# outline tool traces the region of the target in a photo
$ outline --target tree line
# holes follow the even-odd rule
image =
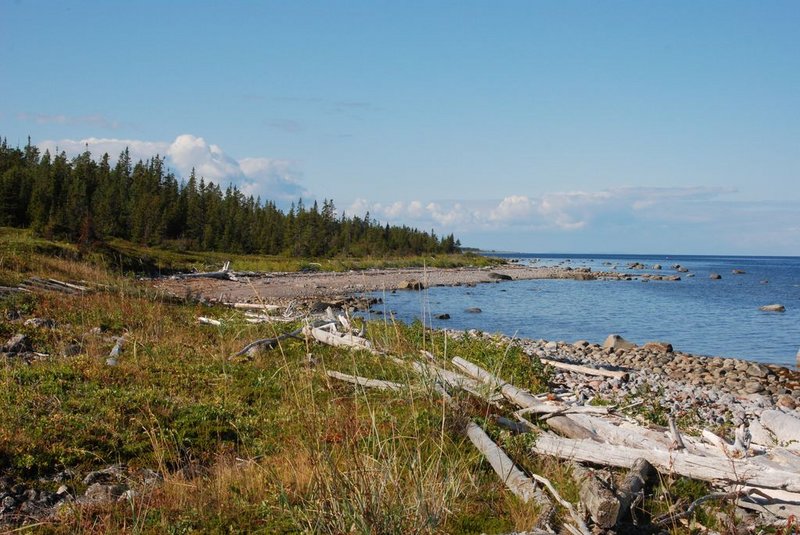
[[[232,184],[223,191],[220,186],[194,174],[179,181],[160,156],[134,162],[126,148],[113,165],[107,152],[97,162],[87,150],[70,160],[63,151],[53,157],[47,149],[43,154],[29,140],[24,148],[11,148],[3,138],[0,142],[0,226],[30,228],[39,235],[86,244],[111,238],[119,238],[146,245],[170,245],[192,250],[266,254],[305,257],[404,255],[460,252],[460,242],[451,234],[443,237],[406,226],[383,225],[369,217],[337,215],[333,200],[324,200],[321,208],[316,201],[309,207],[300,199],[285,213],[272,201],[245,195]]]

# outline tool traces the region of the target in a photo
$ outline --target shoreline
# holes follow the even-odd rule
[[[519,280],[563,279],[592,281],[597,280],[620,280],[653,279],[653,275],[625,273],[559,266],[523,266],[509,263],[489,268],[466,267],[456,268],[395,268],[340,272],[284,272],[235,275],[234,280],[199,277],[187,278],[173,277],[157,279],[150,284],[157,289],[176,298],[194,298],[203,302],[223,304],[242,303],[266,303],[283,306],[294,304],[296,308],[310,312],[323,312],[327,307],[366,310],[373,303],[359,294],[377,292],[412,291],[435,287],[471,286]],[[652,359],[634,351],[636,358],[630,361],[625,351],[617,349],[604,353],[600,345],[583,342],[585,350],[583,355],[572,353],[564,356],[595,364],[629,366],[646,365],[656,372],[663,372],[666,376],[684,374],[691,369],[689,380],[699,385],[722,385],[734,374],[728,374],[726,362],[746,362],[758,367],[761,371],[750,370],[761,378],[778,375],[772,372],[765,374],[763,370],[783,370],[782,374],[798,384],[787,392],[773,392],[773,395],[791,394],[800,402],[800,369],[773,364],[764,364],[754,360],[736,357],[711,356],[673,351]],[[555,343],[561,351],[566,347],[573,347],[580,342],[538,340],[543,344]],[[748,391],[747,385],[730,380],[729,389]],[[759,393],[752,377],[749,390]],[[679,280],[668,276],[661,279],[666,281]],[[764,384],[765,391],[776,382]],[[461,332],[444,328],[444,332]],[[634,347],[640,351],[646,345]],[[527,339],[528,343],[537,343],[532,339]]]
[[[508,264],[489,268],[466,267],[458,268],[416,268],[372,269],[360,271],[336,272],[283,272],[234,275],[236,280],[201,277],[184,278],[174,277],[155,279],[152,286],[175,297],[197,296],[211,302],[230,303],[256,303],[262,301],[278,304],[285,304],[291,301],[309,302],[314,300],[352,297],[356,294],[363,293],[448,286],[465,286],[486,283],[497,283],[506,280],[566,279],[581,280],[633,280],[633,275],[610,271],[592,271],[587,268],[553,267],[531,267]]]

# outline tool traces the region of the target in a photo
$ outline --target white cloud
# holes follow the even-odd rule
[[[361,216],[367,211],[376,219],[390,223],[405,224],[425,228],[433,225],[447,232],[463,232],[475,230],[510,229],[537,231],[577,231],[617,221],[678,222],[690,223],[698,220],[697,204],[710,202],[719,196],[732,191],[720,188],[689,187],[685,188],[623,188],[589,192],[583,191],[546,193],[537,197],[521,194],[510,195],[495,201],[444,200],[424,202],[417,200],[406,203],[399,201],[387,203],[371,202],[362,198],[355,201],[347,212]]]
[[[180,178],[187,178],[194,167],[197,175],[225,187],[230,183],[235,184],[243,193],[284,203],[309,194],[299,183],[300,174],[292,161],[260,157],[236,159],[226,154],[219,145],[209,144],[204,138],[184,133],[171,142],[108,138],[89,138],[78,140],[47,140],[38,144],[41,150],[63,151],[72,156],[82,153],[87,147],[95,157],[108,153],[115,162],[119,154],[127,148],[133,161],[146,160],[157,155],[165,158],[167,163]]]

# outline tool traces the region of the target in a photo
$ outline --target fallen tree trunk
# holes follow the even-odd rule
[[[800,419],[787,413],[777,410],[766,410],[761,413],[760,420],[761,424],[774,435],[778,443],[790,450],[796,451],[800,450]]]
[[[361,377],[342,373],[330,370],[326,372],[328,376],[341,381],[346,382],[367,388],[373,388],[381,390],[389,390],[398,391],[406,387],[399,383],[388,381]]]
[[[235,280],[235,277],[230,270],[230,263],[228,260],[223,266],[221,270],[213,272],[208,272],[188,273],[175,275],[176,278],[208,278],[228,280]]]
[[[599,376],[613,378],[623,380],[627,380],[629,376],[628,372],[610,370],[566,363],[549,359],[540,358],[541,363],[552,366],[555,368],[580,373],[587,375]]]
[[[617,494],[619,501],[618,522],[624,520],[628,515],[632,515],[632,507],[637,497],[641,495],[648,483],[656,474],[655,468],[644,458],[639,458],[633,462],[627,475],[618,489]]]
[[[535,453],[549,455],[560,458],[611,466],[630,468],[637,459],[644,458],[654,466],[662,470],[695,479],[710,481],[720,480],[760,487],[786,490],[792,492],[800,492],[800,478],[796,472],[768,465],[755,458],[741,459],[731,459],[720,456],[708,457],[689,453],[674,455],[670,452],[661,450],[648,450],[608,444],[598,447],[597,443],[591,440],[581,440],[562,438],[550,433],[540,434],[531,450]]]
[[[617,522],[621,503],[607,485],[598,478],[594,471],[588,469],[576,463],[573,467],[573,478],[579,485],[579,497],[586,510],[597,525],[605,529],[612,528]]]
[[[235,303],[226,303],[236,309],[253,310],[260,310],[270,312],[274,312],[279,311],[282,307],[278,305],[265,304],[245,303]]]
[[[503,482],[513,493],[526,503],[532,500],[546,507],[552,507],[552,501],[540,491],[534,482],[515,466],[513,462],[505,453],[476,423],[470,422],[467,426],[466,432],[469,439],[487,460]]]
[[[353,349],[360,349],[373,352],[372,344],[366,339],[350,334],[341,335],[317,327],[307,326],[302,329],[303,334],[308,338],[312,338],[322,343],[336,347],[347,347]]]

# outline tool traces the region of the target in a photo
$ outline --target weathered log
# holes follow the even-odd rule
[[[634,460],[624,480],[617,490],[617,494],[619,502],[619,508],[617,522],[624,520],[627,516],[631,514],[631,508],[634,502],[635,498],[641,494],[649,482],[657,474],[655,469],[645,458],[639,458]]]
[[[567,416],[562,415],[558,415],[546,419],[545,421],[550,428],[565,437],[576,439],[589,439],[601,443],[603,442],[595,432],[588,428],[583,426]]]
[[[782,519],[788,519],[791,515],[796,518],[800,518],[800,494],[796,493],[791,493],[779,490],[750,487],[745,486],[739,489],[747,492],[747,498],[738,500],[737,503],[738,506],[763,513],[765,511],[775,517]],[[734,488],[729,490],[733,491],[738,489]]]
[[[616,525],[620,507],[620,502],[608,486],[598,478],[595,472],[575,463],[572,468],[573,478],[579,485],[579,497],[586,510],[597,525],[605,529],[609,529]]]
[[[116,366],[118,362],[118,358],[121,354],[124,345],[126,341],[125,336],[121,336],[116,338],[115,344],[110,352],[108,357],[106,360],[106,364],[110,366]]]
[[[553,504],[548,497],[542,493],[535,483],[520,470],[499,446],[493,442],[480,426],[473,422],[469,422],[466,431],[467,435],[470,440],[486,459],[507,487],[514,494],[526,503],[532,500],[544,506],[549,506]]]
[[[669,428],[672,439],[671,449],[680,450],[685,450],[686,447],[681,436],[680,432],[677,427],[674,417],[670,416],[668,419]]]
[[[221,270],[213,272],[203,272],[179,274],[175,275],[175,278],[208,278],[228,280],[236,280],[235,275],[230,270],[230,262],[226,261]]]
[[[790,450],[796,451],[800,451],[800,419],[782,411],[781,410],[765,410],[761,413],[760,420],[761,424],[774,435],[778,443]]]
[[[620,371],[610,370],[566,363],[550,359],[540,358],[541,363],[552,366],[555,368],[589,375],[606,377],[623,380],[627,380],[629,376],[628,372]]]
[[[268,312],[272,312],[279,311],[282,307],[278,305],[266,304],[244,303],[228,303],[228,305],[233,307],[237,309],[252,310],[263,310]]]
[[[608,444],[600,448],[593,440],[581,440],[561,438],[551,433],[541,433],[532,448],[533,453],[550,455],[561,458],[604,465],[630,468],[636,459],[645,458],[653,465],[663,470],[695,479],[710,481],[720,480],[760,487],[781,489],[793,492],[800,492],[800,479],[794,470],[781,467],[760,458],[731,459],[721,456],[707,457],[695,454],[675,455],[670,452],[661,450],[648,450]]]
[[[336,371],[328,370],[327,375],[338,380],[367,388],[373,388],[381,390],[389,390],[398,391],[406,387],[399,383],[384,380],[372,379],[341,373]]]
[[[561,506],[565,508],[575,523],[577,527],[567,525],[563,526],[572,533],[580,535],[589,535],[591,534],[583,519],[575,510],[571,503],[563,499],[559,494],[550,481],[546,478],[537,474],[532,474],[532,478],[536,481],[542,483],[548,490],[554,498]]]
[[[339,335],[325,330],[318,327],[307,326],[302,329],[303,334],[308,338],[312,338],[322,343],[336,347],[347,347],[353,349],[360,349],[369,351],[373,351],[372,344],[366,339],[350,334]]]
[[[253,341],[229,358],[234,358],[246,354],[251,355],[259,349],[264,348],[271,349],[281,341],[291,337],[297,337],[303,331],[302,327],[291,332],[282,334],[273,338],[265,338]]]
[[[463,371],[468,375],[482,382],[493,389],[499,389],[502,394],[508,399],[520,407],[534,413],[545,414],[560,413],[568,407],[561,405],[557,405],[542,403],[529,392],[519,388],[495,376],[481,367],[474,364],[459,357],[454,357],[452,361],[454,365]]]

